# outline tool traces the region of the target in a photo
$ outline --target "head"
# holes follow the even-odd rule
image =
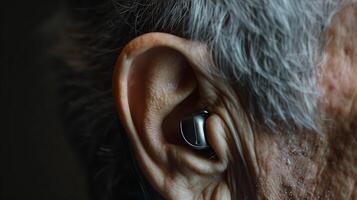
[[[297,1],[278,0],[274,1],[237,1],[231,0],[217,1],[203,0],[181,1],[114,0],[98,3],[85,1],[75,5],[77,9],[65,13],[62,18],[70,21],[61,36],[62,41],[56,50],[68,66],[64,82],[64,101],[68,108],[66,114],[72,133],[79,136],[93,170],[97,167],[102,155],[112,155],[102,170],[108,183],[103,190],[108,194],[117,190],[116,186],[125,188],[122,183],[127,177],[119,172],[130,164],[120,165],[126,159],[133,159],[143,177],[159,196],[169,199],[327,199],[343,199],[356,197],[357,193],[354,185],[357,177],[356,154],[356,138],[354,123],[357,112],[354,99],[357,91],[355,80],[356,73],[357,31],[354,26],[357,22],[357,6],[350,2],[337,0]],[[205,124],[206,137],[211,148],[206,151],[195,150],[186,145],[180,134],[179,123],[184,117],[206,108],[211,113]],[[126,140],[119,137],[127,137],[130,145],[125,145]],[[133,152],[125,157],[122,152]]]

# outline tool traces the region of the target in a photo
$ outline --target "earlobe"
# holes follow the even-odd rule
[[[217,126],[212,124],[220,123],[213,117],[210,121],[207,130],[212,133],[208,137],[217,156],[225,161],[206,158],[186,146],[181,145],[179,123],[182,118],[202,108],[202,103],[198,92],[197,67],[199,60],[194,56],[203,53],[200,45],[172,35],[161,33],[152,33],[141,36],[128,44],[123,50],[117,62],[113,78],[113,91],[120,118],[130,139],[133,150],[140,167],[148,180],[163,196],[168,197],[174,194],[167,187],[185,184],[185,195],[196,195],[188,183],[194,183],[201,182],[203,188],[207,185],[207,180],[217,181],[226,168],[226,150],[219,146],[226,145],[220,134],[212,134],[224,129],[216,130]]]

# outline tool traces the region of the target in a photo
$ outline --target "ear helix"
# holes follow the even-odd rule
[[[209,147],[209,145],[206,139],[205,128],[205,124],[206,120],[209,116],[210,115],[208,111],[204,110],[201,111],[196,113],[194,113],[180,121],[180,129],[181,135],[186,143],[188,145],[197,150],[201,150],[210,148]]]

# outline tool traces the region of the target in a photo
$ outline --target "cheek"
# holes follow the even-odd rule
[[[284,174],[287,175],[288,168],[289,162],[291,162],[290,158],[284,155],[284,151],[279,148],[279,144],[275,141],[273,136],[266,134],[262,134],[256,138],[255,144],[258,167],[259,168],[258,183],[260,192],[265,197],[269,199],[275,199],[278,197],[273,194],[277,194],[283,184],[282,182],[284,177]]]
[[[323,96],[322,102],[326,109],[327,113],[344,121],[348,121],[357,114],[356,104],[357,88],[357,39],[356,35],[357,31],[357,16],[355,10],[357,9],[357,5],[347,7],[342,11],[336,14],[332,21],[330,27],[326,32],[326,41],[328,41],[325,48],[325,56],[321,66],[321,71],[319,81],[319,86],[322,90]]]
[[[349,119],[357,114],[356,104],[357,90],[357,69],[349,67],[344,62],[336,58],[330,58],[326,65],[326,68],[323,74],[323,76],[320,82],[322,88],[323,94],[323,98],[322,102],[325,108],[327,113],[331,116],[346,120]]]
[[[275,134],[261,132],[256,137],[255,144],[258,164],[260,172],[257,178],[258,182],[259,193],[265,198],[270,199],[302,199],[308,197],[309,192],[313,190],[314,186],[314,181],[318,173],[318,164],[320,161],[316,158],[321,157],[324,148],[324,144],[309,134],[299,133],[300,134],[274,133]]]

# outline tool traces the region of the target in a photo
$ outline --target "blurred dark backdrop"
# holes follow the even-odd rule
[[[51,17],[59,4],[60,0],[44,1],[35,0],[27,1],[13,0],[9,1],[5,0],[1,2],[0,9],[1,20],[0,33],[1,60],[0,67],[0,103],[1,107],[0,150],[0,200],[9,200],[26,199],[47,200],[88,199],[87,184],[85,173],[72,150],[65,139],[62,126],[58,116],[57,100],[55,86],[55,80],[49,71],[49,67],[41,58],[46,55],[45,44],[39,34],[42,23]]]

